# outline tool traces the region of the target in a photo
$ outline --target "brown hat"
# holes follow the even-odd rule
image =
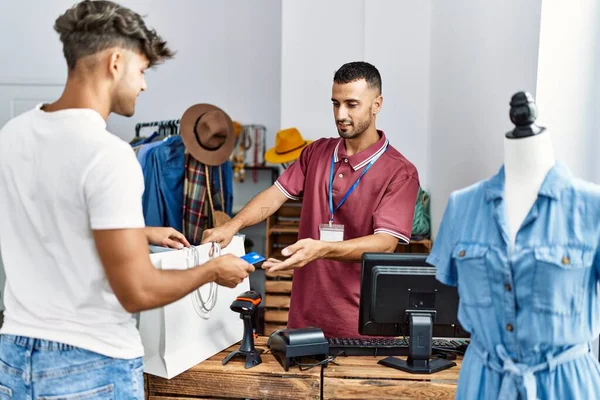
[[[214,105],[206,104],[196,104],[187,109],[181,118],[180,125],[181,135],[185,146],[187,150],[198,162],[212,166],[218,166],[228,160],[233,150],[235,143],[235,136],[233,124],[231,118],[222,110]]]

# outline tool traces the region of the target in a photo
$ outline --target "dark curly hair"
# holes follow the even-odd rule
[[[366,62],[358,61],[354,62],[346,63],[335,72],[334,77],[334,82],[343,84],[365,79],[369,86],[377,90],[379,94],[381,94],[382,88],[381,76],[376,67]]]
[[[84,57],[95,54],[108,48],[117,47],[139,52],[147,57],[151,67],[173,57],[175,53],[169,49],[166,42],[153,30],[148,28],[140,15],[129,9],[110,1],[98,1],[84,0],[69,9],[55,21],[54,29],[59,33],[60,39],[63,44],[63,52],[70,70],[74,69],[78,60]]]

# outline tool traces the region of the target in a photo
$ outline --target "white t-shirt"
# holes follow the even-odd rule
[[[42,111],[39,104],[35,109],[14,118],[0,130],[0,245],[6,276],[4,324],[0,333],[31,337],[65,343],[112,357],[129,359],[142,356],[143,349],[133,316],[122,307],[110,287],[96,249],[92,230],[145,227],[141,201],[144,185],[141,167],[130,145],[107,131],[105,122],[99,113],[90,109],[72,109],[49,113]]]

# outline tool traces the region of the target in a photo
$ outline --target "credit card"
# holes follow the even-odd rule
[[[251,252],[241,257],[243,259],[250,264],[257,266],[266,260],[265,259],[265,258],[256,252]]]

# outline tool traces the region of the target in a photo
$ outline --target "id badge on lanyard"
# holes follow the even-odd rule
[[[319,227],[320,239],[318,240],[331,242],[344,241],[344,225],[340,224],[320,224]]]
[[[329,185],[329,199],[330,219],[328,223],[319,225],[320,240],[334,242],[344,240],[344,224],[334,224],[334,213],[342,206],[349,196],[356,188],[361,179],[371,167],[374,163],[387,149],[387,143],[386,147],[380,154],[373,158],[365,168],[357,180],[343,197],[339,204],[334,209],[333,204],[333,196],[332,191],[334,171],[335,161],[335,155],[332,156]]]

